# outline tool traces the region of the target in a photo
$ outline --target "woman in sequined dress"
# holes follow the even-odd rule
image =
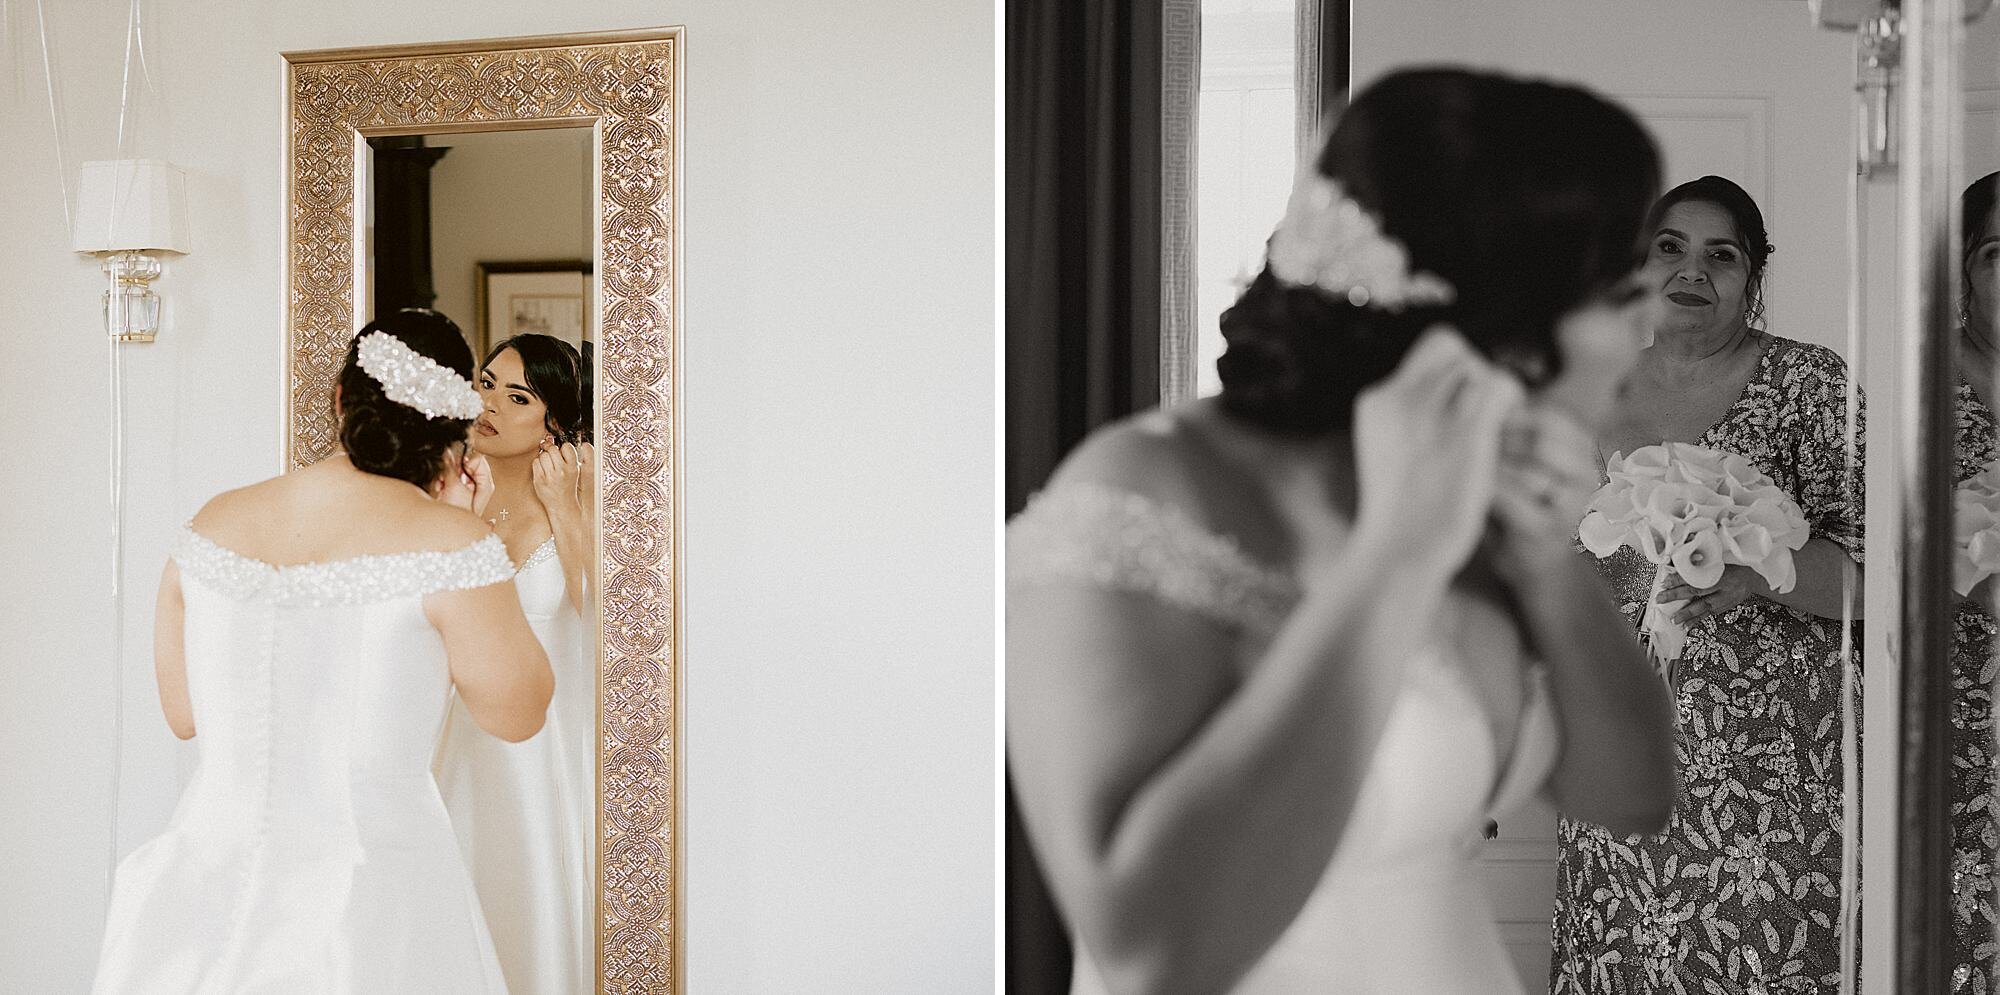
[[[1958,605],[1953,621],[1952,657],[1953,731],[1951,814],[1953,821],[1954,992],[1991,992],[1996,985],[1996,961],[2000,961],[2000,896],[1996,896],[1996,863],[2000,863],[2000,797],[1996,797],[1995,773],[2000,764],[1992,717],[1991,687],[2000,665],[1995,656],[1996,623],[1990,609],[1991,594],[1982,587]],[[1978,474],[2000,456],[1991,392],[2000,369],[1996,361],[1996,325],[2000,325],[2000,207],[1996,207],[2000,173],[1991,173],[1969,186],[1961,198],[1962,272],[1965,283],[1955,355],[1959,377],[1956,396],[1955,477],[1960,484]]]
[[[1521,991],[1477,882],[1473,854],[1486,816],[1538,792],[1630,832],[1662,825],[1673,791],[1668,703],[1592,568],[1569,552],[1575,524],[1596,481],[1588,434],[1575,425],[1603,417],[1638,350],[1651,301],[1629,279],[1657,178],[1654,146],[1630,115],[1579,89],[1466,72],[1416,71],[1392,74],[1360,94],[1303,173],[1264,269],[1224,318],[1223,396],[1114,424],[1087,440],[1008,528],[1008,750],[1026,827],[1075,938],[1074,993],[1408,993],[1490,995]],[[1520,430],[1503,458],[1502,427]]]
[[[1675,187],[1657,202],[1646,226],[1654,237],[1642,278],[1664,306],[1653,344],[1644,351],[1599,448],[1602,458],[1670,440],[1743,455],[1799,504],[1812,536],[1794,555],[1798,584],[1784,595],[1772,592],[1751,568],[1731,565],[1714,587],[1699,590],[1670,577],[1660,602],[1686,599],[1687,644],[1675,670],[1682,794],[1672,822],[1661,833],[1631,836],[1569,811],[1562,823],[1550,990],[1563,995],[1630,995],[1832,991],[1838,987],[1840,964],[1843,618],[1859,617],[1861,534],[1859,422],[1851,464],[1847,440],[1845,365],[1833,351],[1762,331],[1761,285],[1770,248],[1761,213],[1747,192],[1712,175]],[[1600,563],[1633,621],[1652,589],[1654,566],[1628,547]]]

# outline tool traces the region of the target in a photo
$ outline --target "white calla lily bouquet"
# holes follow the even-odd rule
[[[1743,565],[1756,571],[1775,593],[1790,591],[1797,581],[1792,553],[1806,543],[1811,531],[1798,505],[1768,477],[1742,456],[1684,443],[1665,443],[1614,456],[1607,464],[1608,480],[1593,496],[1578,531],[1583,546],[1600,559],[1630,545],[1658,568],[1639,624],[1656,660],[1663,665],[1681,657],[1687,630],[1673,619],[1687,601],[1656,602],[1670,574],[1699,589],[1716,585],[1727,565]]]
[[[1995,462],[1959,486],[1954,495],[1954,516],[1956,545],[1953,573],[1954,590],[1961,596],[1967,596],[1980,581],[2000,573],[2000,462]]]

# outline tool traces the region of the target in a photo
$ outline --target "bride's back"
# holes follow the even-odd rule
[[[295,472],[219,495],[200,511],[192,524],[202,535],[245,556],[279,567],[424,550],[449,551],[484,537],[486,530],[472,514],[433,499],[410,483],[357,470],[345,456],[336,456]]]
[[[352,824],[357,813],[340,810],[355,777],[409,779],[412,791],[427,788],[428,764],[452,681],[445,639],[425,606],[431,596],[509,581],[512,567],[500,542],[464,511],[435,503],[411,485],[362,473],[337,458],[300,472],[223,495],[204,508],[180,538],[174,553],[183,607],[182,646],[194,727],[202,733],[203,790],[263,795],[265,811],[314,837]]]
[[[428,766],[454,685],[488,731],[519,740],[539,729],[551,690],[546,660],[520,612],[504,545],[473,513],[432,498],[425,485],[459,478],[454,454],[477,410],[468,350],[454,325],[432,312],[402,312],[362,330],[341,373],[334,405],[347,455],[218,496],[181,530],[163,574],[156,614],[155,657],[163,710],[175,734],[198,741],[200,761],[165,832],[121,861],[95,984],[96,992],[300,990],[499,992],[505,985]]]

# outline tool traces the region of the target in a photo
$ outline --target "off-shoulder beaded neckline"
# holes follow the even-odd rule
[[[189,523],[183,526],[184,533],[190,541],[214,553],[243,563],[279,573],[295,571],[354,566],[386,561],[397,562],[412,556],[450,556],[474,550],[494,536],[488,536],[452,550],[414,550],[391,553],[359,554],[345,557],[291,564],[276,564],[241,553],[205,536]]]
[[[172,555],[184,576],[242,602],[304,606],[358,605],[439,591],[479,587],[512,579],[516,572],[499,537],[493,534],[451,551],[422,550],[384,554],[369,554],[301,564],[272,564],[231,550],[200,534],[190,523],[184,527]]]

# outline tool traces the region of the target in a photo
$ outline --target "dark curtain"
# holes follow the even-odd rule
[[[1162,13],[1156,0],[1007,0],[1006,345],[1007,512],[1018,511],[1071,447],[1099,425],[1159,402],[1160,302]]]
[[[1295,45],[1297,59],[1294,76],[1297,113],[1295,120],[1298,152],[1302,158],[1316,154],[1322,129],[1330,112],[1343,106],[1351,68],[1351,0],[1296,0]]]
[[[1163,16],[1158,0],[1008,0],[1006,32],[1006,511],[1011,516],[1042,486],[1064,455],[1091,430],[1160,400],[1161,117]],[[1070,953],[1065,926],[1053,906],[1018,818],[1010,780],[1006,810],[1006,976],[1009,995],[1059,995],[1069,989]]]
[[[1319,0],[1320,12],[1317,35],[1319,106],[1322,110],[1340,105],[1345,99],[1351,67],[1351,0]]]
[[[1164,18],[1159,0],[1008,0],[1006,30],[1006,513],[1017,513],[1072,447],[1096,427],[1161,402]],[[1010,777],[1006,797],[1006,976],[1009,995],[1061,995],[1069,990],[1070,958],[1066,929],[1052,902],[1018,816]],[[1323,0],[1317,45],[1300,44],[1301,53],[1317,49],[1327,101],[1344,90],[1348,70],[1348,0]]]

